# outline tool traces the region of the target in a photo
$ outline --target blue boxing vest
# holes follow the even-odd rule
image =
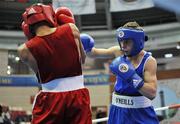
[[[116,93],[123,95],[132,96],[143,96],[132,86],[134,85],[130,85],[126,82],[123,82],[122,78],[118,76],[116,76],[116,79],[115,88],[114,88]],[[138,75],[143,79],[144,67],[146,62],[150,56],[151,54],[147,52],[145,52],[144,56],[141,61],[137,68],[135,70]]]
[[[159,124],[159,122],[157,118],[156,114],[152,106],[151,106],[144,108],[125,108],[116,106],[112,104],[111,103],[110,110],[108,124]],[[122,82],[124,81],[118,76],[116,77],[115,92],[117,94],[127,96],[143,96],[132,86],[134,85],[130,85],[126,82]],[[147,61],[151,55],[150,53],[146,52],[145,52],[144,56],[141,61],[137,68],[135,70],[138,75],[143,79],[144,69],[144,67]]]

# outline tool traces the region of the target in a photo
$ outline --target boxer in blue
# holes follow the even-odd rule
[[[144,49],[144,42],[148,39],[143,30],[137,22],[128,22],[123,26],[117,29],[116,34],[117,40],[120,46],[114,46],[107,49],[100,49],[94,47],[94,39],[90,36],[86,34],[81,34],[81,40],[83,44],[84,48],[89,56],[94,57],[104,57],[115,58],[110,65],[110,69],[116,76],[116,80],[112,97],[112,102],[110,108],[108,124],[159,124],[156,114],[152,106],[151,101],[155,98],[156,94],[157,86],[157,80],[156,76],[157,64],[156,59],[152,57],[150,53],[146,52]]]

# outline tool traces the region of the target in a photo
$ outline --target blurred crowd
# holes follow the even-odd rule
[[[0,105],[0,124],[30,124],[31,120],[31,115],[28,115],[25,111],[15,110],[9,110],[9,107],[8,106]]]

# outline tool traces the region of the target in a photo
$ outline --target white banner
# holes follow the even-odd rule
[[[153,7],[154,5],[152,0],[110,0],[110,10],[111,12],[126,11],[137,10],[149,8]]]
[[[79,15],[88,14],[92,14],[96,13],[95,2],[95,0],[52,0],[52,4],[54,9],[55,9],[59,7],[63,6],[67,7],[71,9],[74,15]]]

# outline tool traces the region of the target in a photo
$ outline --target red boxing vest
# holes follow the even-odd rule
[[[29,50],[36,60],[39,72],[40,75],[37,75],[40,80],[38,81],[41,83],[45,83],[58,78],[62,78],[76,76],[82,75],[82,71],[81,62],[79,57],[78,48],[75,41],[73,33],[68,23],[58,27],[54,33],[44,36],[36,36],[27,42],[26,41],[26,45]]]

